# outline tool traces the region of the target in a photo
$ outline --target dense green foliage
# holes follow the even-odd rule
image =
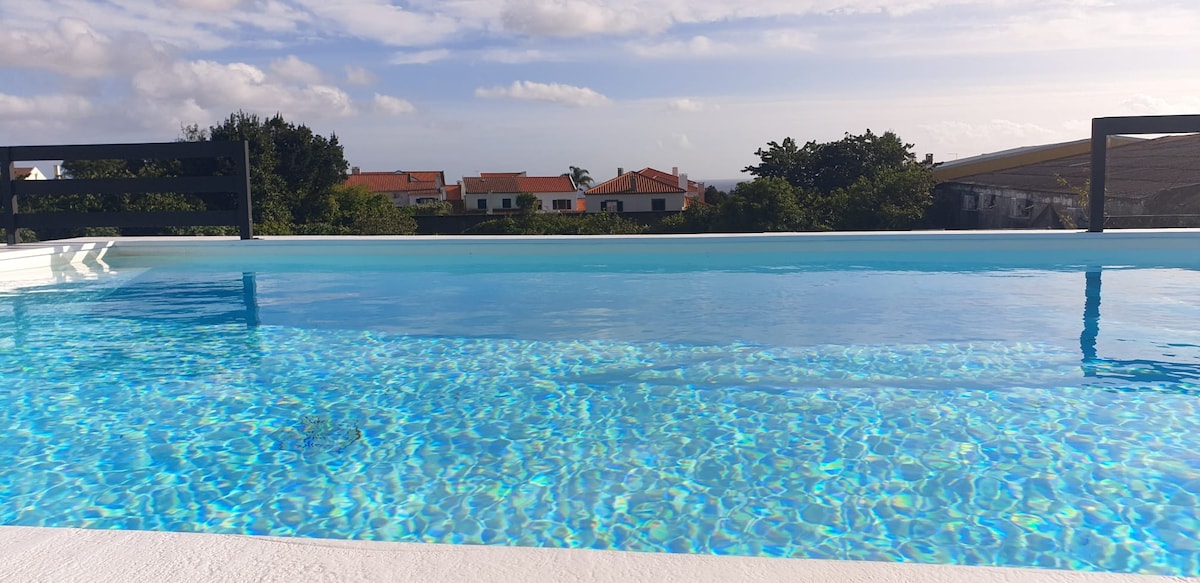
[[[520,193],[516,199],[516,207],[521,210],[522,214],[529,214],[537,212],[540,206],[540,202],[537,196],[531,193]]]
[[[907,229],[919,225],[932,199],[933,178],[931,171],[920,164],[911,150],[912,144],[905,143],[893,132],[876,135],[869,130],[860,135],[845,134],[842,140],[825,143],[810,141],[800,148],[792,138],[768,143],[768,148],[755,151],[761,163],[746,167],[744,171],[758,178],[777,178],[785,180],[794,187],[802,203],[809,207],[819,226],[841,230]]]
[[[490,234],[513,235],[594,235],[639,234],[647,232],[647,226],[612,213],[570,214],[544,213],[546,214],[525,214],[486,221],[467,229],[464,233],[479,235]]]

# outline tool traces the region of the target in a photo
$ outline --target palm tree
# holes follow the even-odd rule
[[[580,167],[570,166],[569,169],[571,171],[569,175],[576,185],[586,188],[591,186],[595,181],[590,176],[588,170]]]

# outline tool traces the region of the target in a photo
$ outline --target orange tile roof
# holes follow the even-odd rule
[[[685,190],[672,183],[661,180],[651,174],[640,171],[626,172],[626,173],[602,183],[586,191],[586,195],[607,194],[655,194],[684,193]]]
[[[520,176],[508,174],[491,173],[478,177],[464,177],[463,184],[466,194],[507,193],[576,193],[575,185],[568,176],[536,177]]]
[[[569,176],[537,177],[528,177],[522,176],[516,178],[517,184],[521,192],[542,193],[573,193],[577,191],[575,185]]]
[[[450,201],[462,201],[462,190],[460,185],[446,185],[446,199]]]
[[[12,172],[11,179],[16,180],[23,180],[32,174],[33,168],[29,167],[15,167],[15,166],[11,168]]]
[[[490,176],[486,177],[463,177],[463,194],[486,194],[490,192],[509,193],[514,193],[521,192],[518,187],[515,176],[501,176],[497,177]]]
[[[388,172],[362,172],[348,176],[344,184],[348,186],[364,186],[373,192],[404,192],[427,191],[437,192],[439,185],[437,181],[415,179],[413,175],[422,173]]]
[[[652,176],[661,181],[673,184],[678,184],[679,175],[668,173],[650,167],[646,167],[638,172]],[[698,192],[701,183],[688,179],[688,192]]]
[[[443,185],[445,184],[444,173],[443,171],[408,171],[404,173],[409,175],[412,179],[423,182],[428,181],[435,182],[439,182]]]
[[[489,173],[485,172],[481,172],[480,175],[481,178],[492,178],[513,177],[524,176],[526,172],[495,172]]]

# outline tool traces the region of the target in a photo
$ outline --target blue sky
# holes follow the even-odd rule
[[[760,145],[790,136],[802,141],[836,139],[846,132],[894,130],[920,153],[945,160],[1013,147],[1086,137],[1091,116],[1200,113],[1200,5],[1190,0],[363,0],[0,0],[0,145],[174,140],[183,124],[212,125],[233,111],[276,112],[325,134],[337,132],[351,164],[370,170],[445,170],[452,179],[482,171],[564,172],[569,165],[584,166],[598,179],[610,178],[618,167],[676,167],[696,178],[736,178]]]

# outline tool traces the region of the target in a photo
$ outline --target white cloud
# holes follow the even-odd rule
[[[422,51],[403,53],[395,53],[388,63],[396,65],[421,64],[426,64],[447,58],[452,54],[448,49],[435,49]]]
[[[672,138],[676,146],[677,146],[681,149],[687,150],[692,148],[693,146],[687,134],[685,133],[678,133],[676,134],[672,134]]]
[[[259,68],[245,63],[221,63],[201,60],[176,62],[170,66],[140,72],[132,78],[133,93],[142,99],[147,108],[169,116],[182,115],[174,112],[188,112],[197,118],[181,120],[189,123],[205,116],[201,112],[215,113],[221,115],[237,109],[268,114],[279,112],[288,117],[314,118],[318,119],[350,116],[355,112],[348,95],[336,87],[319,84],[285,84],[273,81]]]
[[[43,118],[60,119],[76,119],[85,117],[93,112],[93,107],[90,101],[82,97],[63,94],[37,95],[25,97],[0,93],[0,120],[35,120]]]
[[[345,68],[347,82],[354,85],[372,85],[378,81],[378,76],[368,69],[359,66],[347,65]]]
[[[414,105],[408,101],[400,98],[375,93],[373,101],[374,111],[381,114],[391,116],[398,116],[413,113],[415,109]]]
[[[744,48],[727,43],[717,42],[706,36],[698,35],[686,40],[672,40],[655,43],[631,43],[627,45],[628,50],[639,56],[650,58],[670,59],[718,56],[728,57],[743,52]]]
[[[306,83],[319,83],[322,79],[321,71],[315,66],[302,60],[294,55],[289,55],[285,58],[272,61],[270,65],[272,72],[277,76],[285,80]]]
[[[662,7],[649,2],[639,4],[627,1],[573,0],[509,0],[500,16],[503,27],[507,31],[533,36],[572,37],[576,36],[626,34],[634,32],[651,33],[661,32],[669,28],[671,21]]]
[[[315,17],[313,21],[334,34],[353,36],[393,46],[414,46],[425,45],[452,38],[460,29],[459,23],[435,10],[424,12],[406,9],[387,0],[292,0]]]
[[[176,0],[181,7],[187,8],[217,12],[229,11],[237,6],[242,0]]]
[[[703,102],[689,98],[680,98],[671,100],[667,102],[667,109],[673,111],[693,113],[703,111],[711,107]]]
[[[498,99],[502,98],[518,100],[550,102],[574,106],[592,106],[604,104],[610,101],[607,97],[589,88],[555,83],[540,83],[528,81],[515,81],[511,86],[505,87],[479,88],[475,90],[475,96],[481,98]]]
[[[84,21],[68,18],[59,20],[51,29],[36,31],[13,30],[0,26],[0,66],[41,68],[80,78],[91,78],[107,76],[119,72],[129,72],[167,61],[172,51],[170,47],[162,43],[154,42],[143,34],[123,34],[115,38],[99,33]]]
[[[533,49],[520,50],[501,48],[487,49],[481,54],[482,60],[507,64],[516,64],[549,60],[547,56],[539,50]]]
[[[1145,94],[1135,94],[1119,105],[1128,115],[1169,115],[1192,114],[1200,109],[1200,98],[1187,98],[1171,100]]]
[[[767,30],[763,34],[763,40],[765,45],[770,48],[808,51],[813,50],[816,44],[817,35],[811,31],[783,29]]]

